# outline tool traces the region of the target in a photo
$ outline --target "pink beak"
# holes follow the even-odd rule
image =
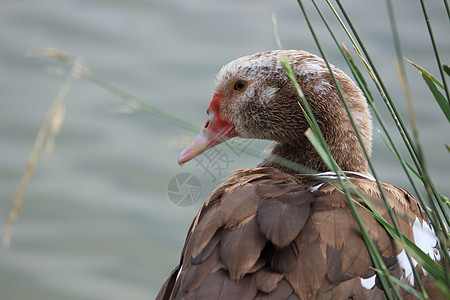
[[[181,166],[185,163],[201,154],[205,151],[233,137],[237,136],[237,133],[233,124],[222,120],[216,114],[213,110],[208,109],[208,118],[203,128],[200,132],[188,146],[184,149],[180,155],[177,163]]]

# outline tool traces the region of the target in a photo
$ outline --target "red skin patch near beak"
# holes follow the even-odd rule
[[[226,121],[221,118],[220,109],[220,104],[223,99],[220,92],[216,92],[207,110],[208,118],[203,128],[190,144],[182,151],[178,160],[180,166],[201,154],[205,151],[233,137],[238,136],[234,125],[230,122]]]

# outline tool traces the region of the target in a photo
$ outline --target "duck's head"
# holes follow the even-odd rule
[[[318,122],[333,156],[342,169],[348,171],[366,172],[367,162],[329,72],[323,60],[307,52],[296,50],[280,50],[257,53],[237,59],[224,66],[217,75],[215,92],[207,111],[208,117],[202,130],[180,155],[179,160],[180,165],[194,158],[210,148],[236,136],[243,138],[263,139],[275,141],[268,148],[271,153],[293,161],[318,171],[326,171],[327,167],[304,135],[309,126],[299,106],[299,97],[288,78],[279,60],[282,55],[289,61],[299,84]],[[372,124],[366,101],[360,90],[348,76],[338,69],[333,67],[333,71],[343,91],[354,119],[362,136],[365,146],[370,152]],[[271,161],[265,161],[262,165],[275,166]]]

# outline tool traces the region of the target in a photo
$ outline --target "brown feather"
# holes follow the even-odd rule
[[[271,293],[278,285],[281,279],[282,280],[284,276],[282,274],[271,272],[269,269],[265,268],[260,270],[255,274],[256,286],[260,292],[261,291],[265,293]]]
[[[187,259],[188,260],[198,255],[210,241],[217,230],[223,224],[223,220],[215,207],[206,207],[203,215],[199,219],[196,227],[192,229],[192,233],[189,238],[185,251]]]
[[[344,255],[341,250],[328,246],[327,249],[327,262],[328,270],[326,275],[327,283],[331,287],[335,286],[344,281],[351,279],[352,277],[344,273],[342,269],[342,255]]]
[[[353,234],[349,236],[344,245],[342,249],[342,269],[344,273],[353,276],[360,276],[366,273],[368,267],[372,265],[372,263],[366,246],[359,232],[355,230]]]
[[[286,247],[277,250],[273,252],[270,262],[270,266],[274,271],[279,272],[284,274],[293,270],[296,266],[296,262],[298,257],[300,253],[298,243],[294,241]]]
[[[213,237],[204,249],[196,256],[192,257],[191,262],[190,260],[191,264],[195,265],[203,263],[216,249],[217,248],[220,241],[219,236],[220,238],[220,234],[217,234],[213,236]]]
[[[319,233],[320,237],[329,245],[336,248],[341,248],[351,233],[357,225],[350,210],[347,208],[334,208],[330,207],[323,209],[316,209],[316,206],[313,205],[312,209],[313,211],[311,216],[315,227]]]
[[[320,187],[321,188],[314,192],[314,196],[318,199],[317,203],[319,203],[322,205],[324,210],[326,207],[347,207],[348,205],[348,201],[345,195],[341,193],[341,192],[337,190],[335,185],[331,183],[325,183],[324,185]]]
[[[275,289],[269,293],[259,293],[257,297],[254,299],[261,300],[274,300],[285,299],[289,299],[291,295],[295,295],[292,288],[289,284],[285,279],[281,279],[283,280],[279,281]]]
[[[419,267],[415,269],[417,269],[419,276],[421,279],[423,285],[428,294],[429,298],[429,299],[438,300],[442,300],[446,299],[448,300],[439,288],[436,281],[430,276],[426,276],[422,268],[420,267]],[[418,291],[419,289],[418,285],[416,280],[415,283],[415,287]],[[407,299],[415,299],[411,297]]]
[[[231,280],[238,280],[244,276],[255,264],[259,260],[260,254],[266,243],[264,237],[260,231],[255,216],[245,224],[233,230],[229,229],[225,229],[221,234],[220,253],[220,259],[229,272]]]
[[[226,228],[232,229],[240,225],[241,222],[251,216],[256,214],[260,200],[261,200],[256,193],[256,186],[252,184],[247,184],[233,190],[232,192],[226,193],[218,208],[223,219],[225,224]]]
[[[302,231],[300,233],[296,241],[297,244],[303,246],[308,246],[315,242],[319,237],[319,233],[315,226],[313,221],[311,217],[309,217],[309,218],[304,226]]]
[[[301,190],[299,191],[288,191],[288,190],[283,194],[279,195],[277,194],[276,198],[262,198],[258,211],[258,221],[261,231],[265,237],[278,247],[283,248],[292,242],[297,236],[309,217],[310,205],[314,200],[314,198],[310,192]]]
[[[359,206],[356,207],[356,208],[370,236],[374,242],[378,250],[383,257],[392,257],[396,255],[394,248],[394,242],[391,237],[381,224],[365,209]]]
[[[386,299],[383,291],[377,287],[375,287],[369,290],[365,288],[361,285],[360,277],[357,277],[350,280],[345,281],[341,283],[334,288],[320,295],[317,300],[342,299],[365,300],[377,300]]]
[[[251,274],[256,272],[262,268],[266,265],[266,262],[261,256],[256,263],[248,270],[248,274]]]
[[[312,299],[322,287],[322,283],[325,278],[327,269],[326,260],[322,255],[321,246],[322,241],[318,239],[313,244],[307,247],[303,247],[299,248],[299,254],[297,258],[297,261],[293,262],[295,264],[295,268],[285,275],[287,280],[293,288],[295,292],[299,297],[301,299]]]
[[[300,191],[305,191],[305,186],[299,185],[296,181],[292,183],[293,178],[292,175],[290,179],[287,183],[285,179],[270,180],[257,183],[258,189],[257,188],[258,195],[262,198],[277,198],[289,192]]]
[[[211,254],[202,263],[196,265],[192,264],[186,265],[183,269],[178,281],[180,281],[180,295],[187,295],[199,287],[206,278],[206,277],[220,269],[223,266],[219,260],[219,248],[215,247]]]
[[[229,299],[229,300],[236,299],[252,299],[256,296],[257,292],[256,285],[251,277],[246,277],[238,281],[234,281],[230,280],[228,274],[224,270],[220,270],[208,276],[201,286],[200,286],[192,296],[186,299],[206,299],[210,300]]]

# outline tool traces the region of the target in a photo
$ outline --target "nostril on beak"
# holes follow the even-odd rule
[[[208,119],[204,126],[204,129],[208,129],[210,124],[210,122]]]

